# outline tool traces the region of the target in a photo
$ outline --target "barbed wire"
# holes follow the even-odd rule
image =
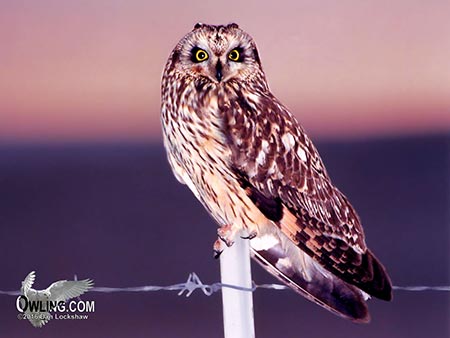
[[[257,284],[253,282],[253,286],[249,288],[217,282],[212,284],[203,284],[203,283],[195,272],[189,274],[187,281],[183,283],[165,286],[154,286],[122,287],[92,287],[88,292],[110,293],[121,292],[145,292],[168,291],[178,291],[178,297],[184,294],[187,298],[196,290],[201,290],[206,296],[210,296],[224,288],[234,289],[240,291],[253,292],[259,289],[286,290],[291,290],[288,286],[277,284]],[[450,292],[450,286],[393,286],[393,290],[413,292],[433,291]],[[4,291],[0,290],[0,294],[15,296],[21,295],[21,291]],[[78,280],[75,275],[75,280]]]

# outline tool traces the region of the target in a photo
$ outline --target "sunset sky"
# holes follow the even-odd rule
[[[256,39],[271,89],[294,112],[310,134],[320,138],[376,136],[450,131],[450,1],[416,1],[412,0],[386,1],[247,1],[167,1],[163,3],[139,0],[62,1],[58,0],[0,0],[0,141],[132,140],[159,139],[160,78],[166,59],[174,45],[199,21],[216,24],[236,22]]]

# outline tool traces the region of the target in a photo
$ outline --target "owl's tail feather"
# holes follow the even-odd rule
[[[257,245],[253,246],[251,241],[252,255],[266,270],[300,294],[309,300],[316,303],[335,314],[359,323],[366,323],[370,321],[370,317],[366,303],[364,293],[356,287],[345,282],[341,279],[330,273],[321,267],[308,256],[299,249],[295,254],[298,257],[293,257],[292,248],[287,248],[280,242],[270,247],[261,250]]]

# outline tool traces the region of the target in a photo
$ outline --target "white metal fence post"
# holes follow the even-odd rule
[[[232,289],[230,288],[222,288],[223,313],[224,329],[224,338],[254,338],[255,334],[253,312],[252,292]],[[238,235],[233,246],[226,248],[220,256],[221,278],[221,283],[233,285],[248,288],[252,288],[249,241],[248,239],[241,239]]]

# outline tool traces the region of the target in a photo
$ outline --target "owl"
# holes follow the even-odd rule
[[[269,272],[303,296],[338,315],[356,322],[369,322],[369,314],[366,302],[370,295],[387,301],[392,298],[391,282],[383,266],[367,247],[360,219],[347,198],[334,186],[314,145],[292,113],[271,93],[262,66],[257,47],[251,36],[234,23],[216,26],[198,23],[175,47],[169,57],[162,76],[161,118],[165,148],[170,165],[177,179],[188,187],[218,224],[218,237],[213,246],[216,256],[235,241],[236,235],[250,240],[251,256]]]

